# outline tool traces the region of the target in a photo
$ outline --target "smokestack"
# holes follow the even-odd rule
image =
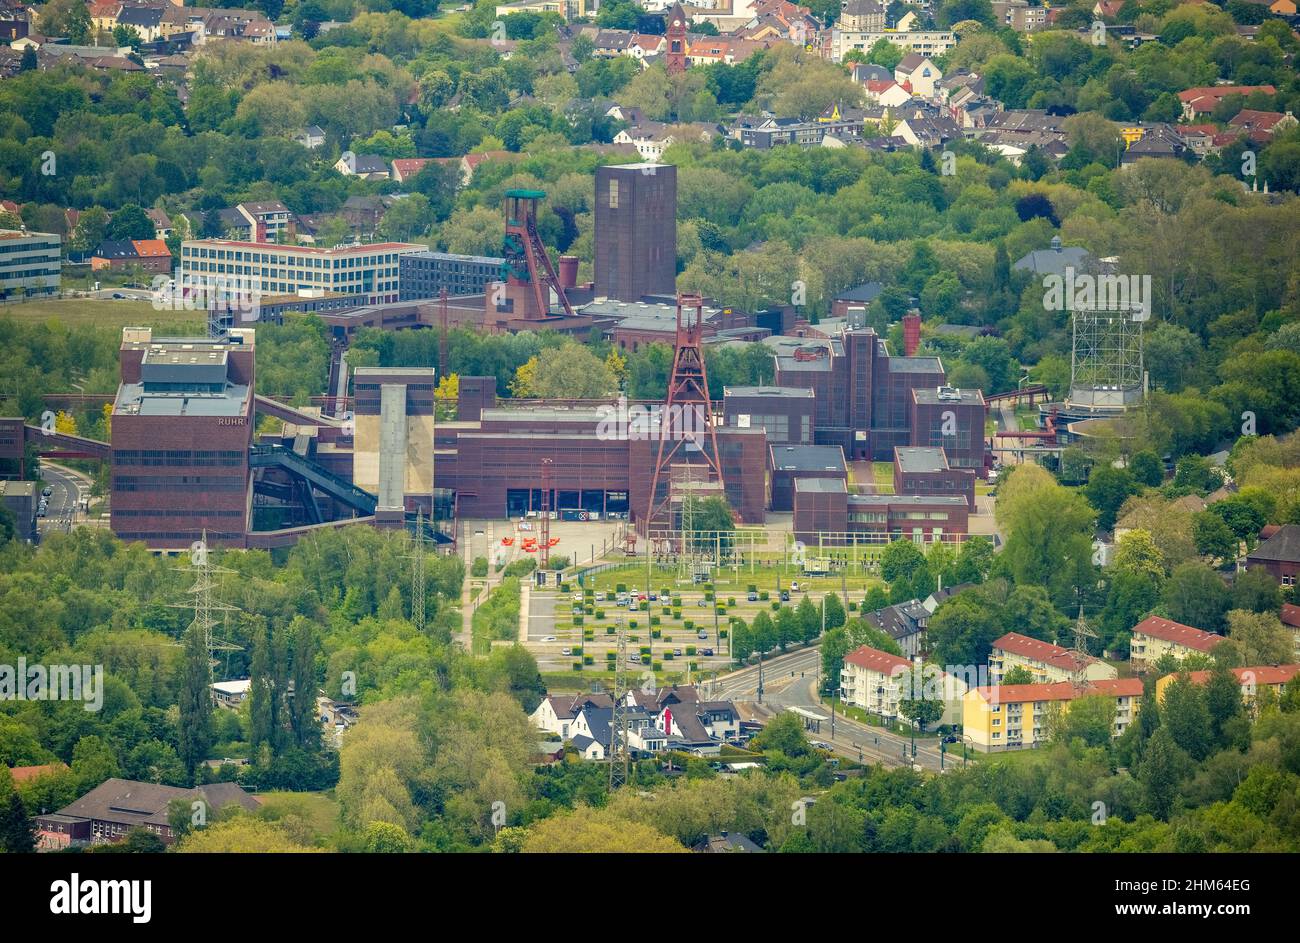
[[[579,259],[572,255],[562,255],[558,261],[558,276],[561,287],[567,291],[576,287],[579,264]]]
[[[920,343],[921,317],[919,311],[913,307],[902,319],[904,340],[904,355],[910,357],[915,355]]]

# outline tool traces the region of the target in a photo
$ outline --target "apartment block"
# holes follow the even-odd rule
[[[1094,695],[1112,698],[1116,704],[1112,736],[1118,737],[1136,717],[1144,687],[1139,678],[1100,680],[1079,686],[1066,681],[1048,684],[1004,685],[971,688],[963,698],[962,722],[964,734],[972,745],[981,752],[995,752],[1035,746],[1050,741],[1054,722],[1070,709],[1071,703],[1081,698]]]
[[[0,230],[0,298],[22,295],[27,296],[57,293],[60,287],[61,271],[61,237],[57,234],[11,230]]]

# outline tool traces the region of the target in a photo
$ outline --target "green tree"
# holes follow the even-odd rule
[[[17,790],[12,788],[11,779],[7,797],[0,801],[3,807],[0,811],[0,850],[10,853],[26,853],[35,851],[35,832],[32,821],[28,816]],[[5,790],[0,790],[1,797]]]
[[[195,622],[186,633],[184,671],[179,698],[178,754],[188,775],[193,777],[198,766],[206,759],[212,744],[211,722],[212,702],[209,657],[204,627]]]
[[[1018,665],[1013,667],[1002,676],[1000,683],[1004,685],[1017,685],[1034,683],[1034,677],[1025,666]]]
[[[1222,579],[1212,570],[1200,563],[1189,562],[1176,567],[1164,586],[1161,595],[1162,606],[1171,620],[1207,631],[1221,631],[1224,624],[1224,617],[1229,607],[1229,592]]]
[[[315,659],[318,647],[315,625],[304,617],[296,617],[291,625],[295,646],[293,660],[293,680],[295,695],[290,707],[290,720],[296,744],[301,747],[310,749],[318,743],[320,727],[317,721],[316,700],[317,685],[315,667]]]
[[[1138,483],[1129,469],[1099,463],[1093,466],[1084,492],[1089,502],[1098,512],[1098,526],[1103,530],[1111,530],[1114,526],[1118,511],[1125,501],[1140,490]]]
[[[822,616],[820,607],[813,603],[809,595],[805,594],[796,608],[796,615],[799,621],[802,641],[811,642],[821,634],[822,624]]]

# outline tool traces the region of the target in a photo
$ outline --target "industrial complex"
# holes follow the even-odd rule
[[[454,542],[457,519],[517,519],[543,515],[564,519],[628,521],[629,531],[677,530],[687,497],[724,496],[738,525],[764,525],[775,512],[798,539],[831,545],[906,537],[923,541],[962,539],[975,508],[974,482],[992,466],[984,430],[988,405],[979,391],[950,388],[940,358],[919,355],[919,311],[904,318],[904,349],[896,354],[875,331],[852,321],[813,331],[791,310],[746,312],[675,289],[675,167],[637,164],[600,168],[596,176],[596,250],[593,282],[578,284],[576,258],[549,259],[536,230],[541,191],[507,190],[501,257],[453,256],[398,242],[328,249],[212,240],[185,241],[178,276],[184,284],[228,278],[249,279],[262,303],[236,316],[214,304],[207,338],[162,338],[141,327],[123,330],[110,444],[28,429],[0,443],[15,456],[31,438],[44,454],[101,458],[111,462],[111,524],[114,534],[164,552],[185,549],[202,536],[218,546],[286,546],[311,529],[357,522],[399,528],[424,519],[436,541]],[[635,404],[647,422],[618,421],[630,408],[612,389],[607,400],[552,402],[498,400],[498,377],[461,376],[455,419],[434,418],[438,367],[366,367],[349,373],[344,355],[357,328],[446,330],[454,324],[488,332],[551,329],[585,336],[595,329],[624,350],[661,342],[673,348],[672,372],[662,401]],[[256,325],[279,322],[292,310],[311,310],[329,326],[335,343],[330,389],[321,406],[299,410],[256,395]],[[719,402],[708,396],[707,347],[723,343],[767,346],[773,363],[770,385],[727,388]],[[880,493],[871,479],[854,483],[853,464],[894,464],[893,494]],[[256,434],[259,414],[283,421],[276,432]]]

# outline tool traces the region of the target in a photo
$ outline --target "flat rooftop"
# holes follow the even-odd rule
[[[899,356],[891,355],[889,361],[889,372],[894,373],[932,373],[939,374],[943,373],[943,368],[939,358],[935,357]]]
[[[251,391],[248,385],[228,384],[222,392],[169,391],[165,392],[146,391],[141,384],[125,383],[120,385],[113,410],[114,415],[163,416],[244,416]]]
[[[842,448],[837,446],[797,445],[793,446],[769,445],[773,471],[779,471],[832,473],[847,474]]]
[[[916,403],[933,405],[949,403],[968,405],[986,405],[981,391],[977,389],[960,389],[949,387],[940,387],[936,388],[915,388],[913,392]]]
[[[31,481],[0,480],[0,497],[8,496],[27,497],[34,497],[36,492],[36,483]]]
[[[795,388],[768,386],[738,386],[736,387],[724,387],[724,396],[749,397],[775,397],[813,399],[815,395],[812,390],[805,388]]]
[[[794,486],[796,492],[811,493],[833,493],[842,494],[847,492],[845,480],[840,478],[816,477],[801,477],[795,479]]]
[[[946,471],[950,468],[943,448],[929,447],[895,447],[895,454],[896,462],[904,473],[926,473]]]
[[[936,507],[968,507],[968,503],[965,497],[955,496],[909,496],[874,494],[851,494],[848,501],[852,504],[883,507],[888,506]]]

